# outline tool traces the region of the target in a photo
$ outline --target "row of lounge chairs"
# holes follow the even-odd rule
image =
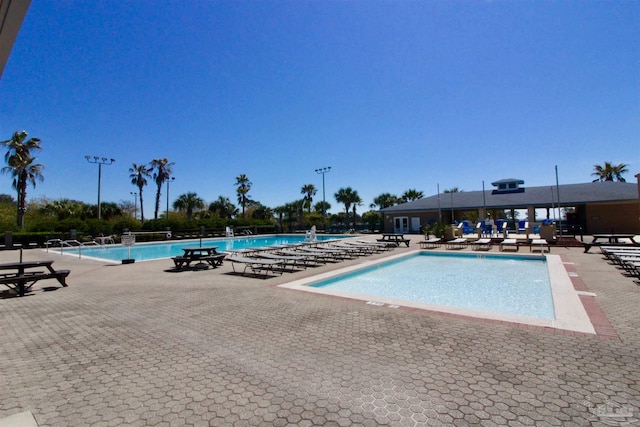
[[[602,253],[607,260],[621,269],[630,276],[640,279],[640,247],[633,245],[623,245],[619,246],[601,246],[600,248]]]
[[[433,249],[438,248],[444,245],[446,249],[463,249],[470,246],[474,250],[483,250],[487,251],[491,249],[494,240],[487,238],[481,238],[476,240],[470,241],[464,238],[456,238],[448,240],[444,240],[439,238],[430,238],[418,243],[424,249]],[[531,242],[523,243],[522,239],[506,238],[499,242],[499,249],[501,252],[507,250],[519,251],[520,246],[528,244],[530,251],[537,250],[550,252],[550,247],[548,243],[545,239],[532,239]]]
[[[225,261],[231,262],[233,271],[244,275],[248,273],[259,276],[295,271],[309,267],[368,255],[393,249],[397,245],[384,243],[361,241],[350,242],[336,240],[324,242],[308,242],[291,245],[280,245],[234,251],[227,251]]]

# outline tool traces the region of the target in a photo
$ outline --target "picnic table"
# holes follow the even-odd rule
[[[635,241],[635,234],[612,234],[593,234],[593,238],[592,242],[583,244],[585,248],[584,253],[588,252],[593,246],[601,246],[621,244],[621,240],[630,240],[630,243],[626,243],[632,246],[640,246],[640,242]]]
[[[404,234],[396,233],[387,233],[383,234],[381,239],[377,239],[378,242],[387,243],[393,243],[397,246],[400,246],[400,243],[404,243],[408,247],[409,247],[410,239],[406,239],[404,238]]]
[[[635,242],[635,234],[594,234],[592,244],[598,242],[598,240],[606,240],[610,243],[620,243],[620,240],[626,239],[630,240],[633,244],[640,244],[640,242]]]
[[[207,268],[209,264],[214,268],[221,265],[226,255],[217,253],[217,246],[200,246],[198,247],[187,247],[183,248],[184,255],[173,257],[172,259],[175,265],[176,269],[180,270],[186,267],[189,267],[192,262],[196,261],[199,268]]]
[[[44,260],[42,261],[31,261],[10,263],[0,264],[0,284],[4,285],[17,292],[20,296],[24,295],[26,290],[30,288],[39,280],[52,279],[56,279],[63,287],[67,287],[66,278],[70,272],[69,270],[55,270],[52,266],[53,260]]]

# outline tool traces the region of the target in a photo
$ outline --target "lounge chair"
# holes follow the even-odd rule
[[[390,249],[391,248],[387,246],[382,244],[371,242],[359,241],[355,241],[357,242],[345,242],[346,245],[351,245],[355,247],[366,247],[370,248],[371,252],[383,252]]]
[[[382,252],[384,249],[384,247],[365,244],[361,243],[352,242],[348,242],[337,242],[332,245],[338,248],[344,248],[348,250],[350,249],[357,253],[361,255],[369,255],[378,252]]]
[[[269,272],[275,273],[274,267],[279,267],[283,266],[283,261],[256,258],[250,257],[231,256],[226,258],[226,260],[231,262],[232,264],[233,271],[236,272],[235,268],[235,264],[242,264],[244,267],[242,274],[245,274],[247,269],[250,269],[253,273],[258,275],[262,274],[265,275]],[[282,275],[282,269],[278,272]]]
[[[294,256],[301,256],[306,258],[308,262],[312,262],[316,264],[326,264],[326,262],[334,259],[330,254],[302,252],[302,251],[287,249],[282,249],[277,252],[277,254],[287,255]]]
[[[299,250],[306,253],[320,254],[324,254],[330,256],[335,260],[343,260],[352,256],[346,251],[338,249],[333,249],[317,247],[312,248],[306,247],[300,247]]]
[[[468,241],[464,238],[457,238],[455,239],[449,240],[445,242],[446,249],[462,249],[466,247],[468,243]]]
[[[476,230],[475,226],[471,226],[467,221],[464,221],[462,222],[463,226],[463,234],[473,234],[477,231]]]
[[[500,243],[499,248],[500,251],[504,251],[507,247],[514,248],[515,248],[515,252],[519,252],[519,245],[516,238],[508,238],[506,239],[505,239]]]
[[[508,225],[507,221],[505,221],[501,224],[501,228],[500,230],[503,236],[503,238],[508,238]]]
[[[234,237],[234,233],[232,229],[231,228],[227,226],[225,229],[225,237]]]
[[[293,272],[294,268],[299,266],[303,268],[307,267],[309,259],[305,256],[293,255],[281,255],[270,253],[265,252],[261,252],[256,255],[256,257],[261,258],[278,261],[281,261],[284,269],[289,264]]]
[[[474,250],[487,250],[487,251],[491,249],[492,240],[489,238],[482,238],[471,242],[472,248]]]
[[[441,245],[442,241],[440,238],[431,238],[423,241],[420,241],[419,244],[423,249],[433,249],[437,248]]]
[[[392,242],[386,241],[380,241],[380,239],[377,239],[379,240],[375,242],[365,241],[357,241],[358,243],[372,245],[383,248],[385,250],[392,250],[398,247],[398,245]]]
[[[546,239],[532,239],[530,246],[530,252],[531,252],[537,247],[542,252],[540,253],[544,253],[545,249],[549,252],[550,252],[550,248],[549,244]]]

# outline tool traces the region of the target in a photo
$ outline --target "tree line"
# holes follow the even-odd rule
[[[306,184],[301,187],[302,198],[273,208],[251,199],[250,192],[253,184],[246,174],[240,174],[234,178],[239,209],[229,198],[221,196],[208,205],[194,191],[177,196],[172,205],[173,209],[182,214],[188,222],[215,218],[229,220],[236,218],[259,221],[273,221],[282,228],[286,225],[290,232],[295,226],[302,227],[320,224],[323,218],[331,208],[331,204],[325,201],[313,203],[317,190],[313,184]],[[44,165],[38,163],[35,154],[43,149],[39,138],[29,138],[26,131],[15,131],[11,138],[0,143],[6,148],[5,159],[6,166],[1,169],[3,173],[11,175],[13,188],[18,196],[15,202],[17,227],[24,228],[24,220],[27,209],[27,189],[30,184],[34,189],[37,182],[43,182]],[[416,189],[409,189],[399,196],[389,193],[383,193],[374,198],[369,206],[370,210],[359,217],[356,208],[363,206],[363,201],[356,190],[350,187],[342,187],[333,196],[335,201],[345,208],[342,212],[328,215],[331,224],[341,224],[345,228],[356,228],[358,219],[374,228],[382,221],[377,210],[423,198],[425,193]],[[144,208],[144,189],[152,181],[155,185],[155,199],[153,219],[157,222],[161,218],[160,209],[162,186],[172,178],[174,164],[167,157],[154,159],[147,163],[133,163],[129,169],[129,180],[137,189],[136,197],[140,198],[140,227],[146,223]],[[40,209],[43,214],[53,214],[62,221],[70,217],[95,218],[96,210],[94,206],[67,199],[41,203]],[[623,175],[628,172],[628,165],[606,162],[602,165],[594,165],[595,181],[616,181],[625,182]],[[116,218],[123,215],[137,216],[129,202],[124,202],[119,205],[112,203],[100,203],[106,218]],[[7,203],[10,197],[0,197],[0,202]],[[443,192],[459,192],[458,187]],[[170,218],[163,218],[167,223]]]

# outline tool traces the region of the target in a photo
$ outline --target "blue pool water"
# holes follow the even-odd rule
[[[315,287],[329,287],[333,290],[367,295],[373,297],[386,297],[438,305],[553,320],[555,318],[552,292],[546,260],[540,257],[508,257],[496,255],[458,254],[420,254],[381,264],[311,285]]]
[[[90,257],[115,261],[119,262],[123,259],[130,258],[140,261],[167,258],[183,254],[183,248],[188,247],[200,246],[200,240],[160,243],[141,243],[131,246],[130,257],[128,248],[121,245],[89,246],[79,248],[64,248],[63,253],[77,255],[80,249],[82,257]],[[216,238],[202,239],[202,246],[216,246],[218,251],[236,250],[284,244],[292,244],[304,242],[304,235],[283,235],[281,236],[261,236],[241,238]],[[351,236],[338,236],[324,235],[316,237],[319,241],[330,240],[343,237],[353,237]],[[52,251],[60,249],[49,249]]]

